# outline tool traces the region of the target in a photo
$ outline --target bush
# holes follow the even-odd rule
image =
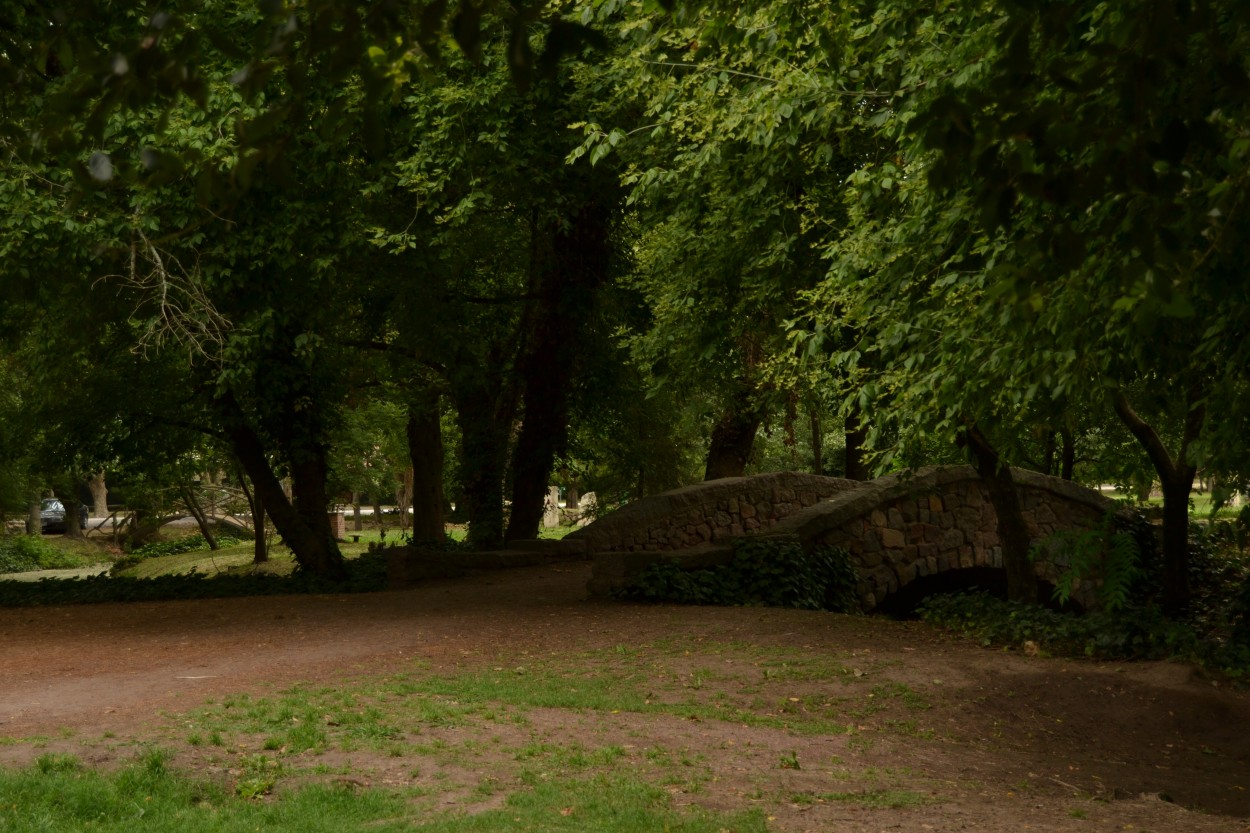
[[[1155,605],[1127,606],[1115,612],[1103,611],[1081,615],[1059,612],[1036,606],[1001,600],[981,593],[934,596],[927,600],[918,609],[922,619],[976,639],[984,645],[1021,646],[1028,643],[1049,654],[1108,659],[1185,659],[1238,678],[1250,675],[1250,645],[1200,633],[1192,624],[1168,618]]]
[[[673,560],[663,560],[649,566],[630,584],[616,594],[622,598],[687,604],[752,605],[851,612],[858,609],[858,598],[855,592],[856,575],[846,550],[825,546],[805,550],[796,535],[748,537],[735,540],[733,558],[729,564],[704,569],[684,570]]]
[[[205,576],[197,573],[161,576],[149,578],[116,577],[104,575],[67,579],[46,578],[36,582],[0,581],[0,607],[135,601],[152,601],[268,595],[373,592],[386,589],[386,558],[380,555],[365,555],[348,563],[347,581],[337,582],[299,571],[285,577],[266,574]]]
[[[49,543],[37,535],[12,535],[0,537],[0,573],[14,573],[45,569],[64,569],[84,566],[84,560]]]

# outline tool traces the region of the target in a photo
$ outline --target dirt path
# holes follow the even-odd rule
[[[434,671],[479,666],[537,649],[551,656],[678,637],[694,643],[797,650],[813,656],[836,654],[926,698],[923,731],[880,733],[880,742],[857,760],[908,771],[943,786],[944,801],[920,814],[822,815],[799,805],[773,820],[778,829],[912,829],[977,829],[1250,831],[1250,696],[1198,677],[1186,666],[1165,663],[1099,664],[1040,658],[983,649],[916,624],[786,610],[653,607],[589,600],[585,596],[586,566],[566,565],[482,575],[395,592],[355,596],[285,597],[0,610],[0,736],[61,735],[61,747],[102,735],[141,737],[164,719],[221,694],[266,690],[299,681],[325,682],[411,668],[415,658]],[[748,758],[725,766],[725,780],[754,778]],[[0,760],[22,762],[29,745],[0,746]],[[723,784],[703,801],[730,800],[746,788]],[[816,739],[809,753],[831,759],[827,739]]]

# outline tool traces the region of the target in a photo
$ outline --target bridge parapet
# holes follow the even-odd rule
[[[846,548],[859,575],[857,590],[863,609],[870,610],[915,579],[947,571],[977,567],[1002,568],[1002,551],[994,508],[974,469],[968,466],[925,468],[862,482],[787,473],[728,479],[679,490],[632,504],[568,537],[596,554],[592,592],[602,592],[627,583],[650,563],[664,557],[693,569],[730,560],[732,539],[747,535],[796,534],[806,547],[830,545]],[[1062,532],[1094,529],[1116,503],[1093,491],[1070,482],[1021,469],[1013,469],[1026,525],[1035,544]],[[1040,578],[1053,583],[1068,566],[1061,548],[1051,547],[1034,564]],[[1073,599],[1087,607],[1097,604],[1093,586],[1077,586]]]

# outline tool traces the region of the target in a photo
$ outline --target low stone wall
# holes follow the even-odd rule
[[[863,486],[861,482],[790,472],[783,472],[750,477],[726,478],[679,489],[653,496],[618,509],[584,528],[569,534],[564,540],[583,546],[586,552],[654,552],[682,550],[769,530],[785,519],[828,498]]]

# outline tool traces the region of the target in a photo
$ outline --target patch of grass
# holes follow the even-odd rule
[[[897,789],[876,789],[857,792],[831,792],[817,793],[812,796],[817,800],[821,801],[851,803],[870,809],[899,809],[922,806],[931,800],[925,795],[911,790]]]
[[[723,814],[706,811],[678,811],[673,808],[669,794],[664,790],[633,779],[607,776],[584,780],[561,780],[538,784],[510,795],[502,808],[472,815],[446,817],[414,825],[408,829],[425,833],[494,833],[505,830],[521,833],[554,833],[592,831],[599,833],[654,833],[659,830],[674,833],[720,833],[731,830],[741,833],[766,833],[764,814],[757,811]]]
[[[393,833],[408,829],[403,799],[401,795],[376,791],[352,792],[338,788],[311,786],[283,796],[281,800],[261,803],[233,795],[213,784],[195,782],[170,773],[161,754],[149,753],[128,767],[108,774],[75,767],[38,765],[18,771],[0,769],[0,829],[8,831],[46,831],[50,833],[77,833],[87,830],[103,833],[138,833],[177,830],[181,833],[224,833],[243,830],[297,830],[309,833],[334,833],[371,830]]]

